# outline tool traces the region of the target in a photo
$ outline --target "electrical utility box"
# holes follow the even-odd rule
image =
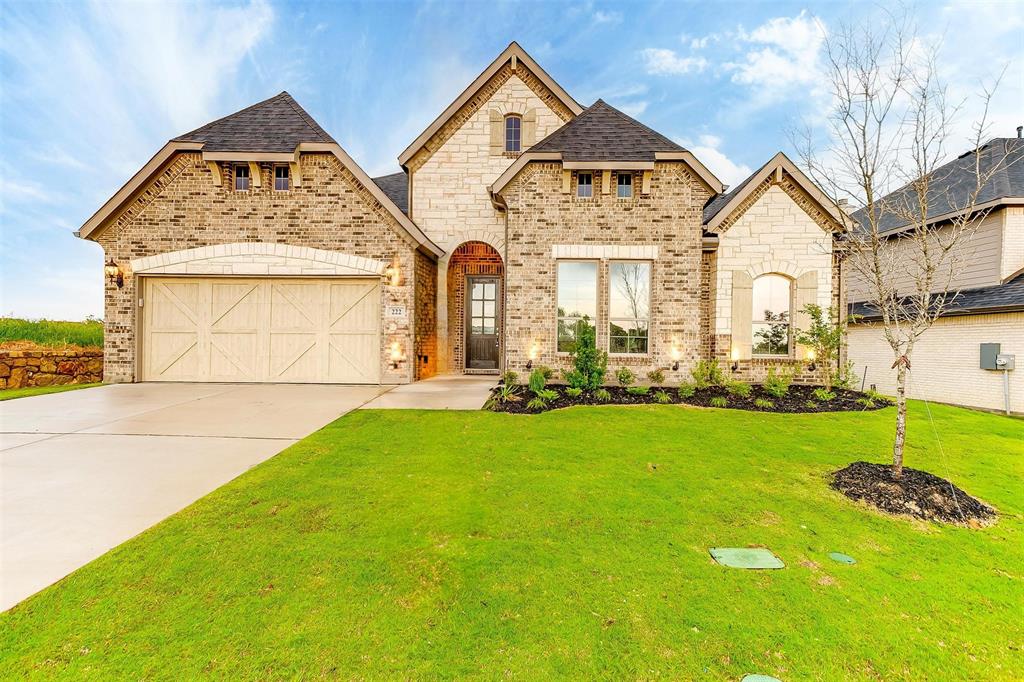
[[[982,343],[980,346],[980,368],[987,370],[994,370],[1003,369],[997,363],[997,358],[1000,354],[1001,344],[997,343]]]
[[[1011,354],[999,354],[996,359],[996,364],[998,369],[1006,371],[1015,369],[1015,355]]]

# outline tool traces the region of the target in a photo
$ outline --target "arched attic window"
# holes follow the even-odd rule
[[[505,151],[517,153],[521,151],[522,141],[522,117],[517,114],[510,114],[505,116],[504,121],[504,127]]]
[[[757,356],[786,356],[790,354],[792,334],[792,317],[793,279],[777,273],[768,273],[754,279],[752,290],[752,355]]]

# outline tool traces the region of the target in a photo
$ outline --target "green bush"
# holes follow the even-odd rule
[[[553,369],[547,366],[543,365],[539,365],[535,371],[540,371],[546,382],[552,379],[555,373]]]
[[[520,388],[517,384],[513,383],[511,384],[504,384],[498,387],[497,391],[494,395],[494,399],[500,403],[505,403],[518,402],[521,398],[519,395]]]
[[[656,403],[663,404],[667,404],[672,402],[671,396],[663,390],[660,390],[654,393],[653,397]]]
[[[857,398],[856,402],[866,408],[875,408],[875,402],[869,397],[861,397]]]
[[[727,385],[727,391],[733,396],[746,398],[750,396],[752,391],[752,385],[740,381],[730,381]]]
[[[625,391],[630,394],[639,396],[649,394],[650,388],[646,386],[628,386]]]
[[[774,408],[774,404],[771,400],[763,398],[758,398],[754,400],[754,405],[762,409],[770,409]]]
[[[626,367],[622,367],[615,372],[616,379],[621,386],[627,387],[634,383],[636,377],[633,371]]]
[[[518,374],[514,371],[510,370],[506,370],[502,376],[502,380],[503,384],[508,385],[514,385],[518,383]]]
[[[547,378],[541,366],[532,371],[529,377],[528,384],[531,391],[536,394],[540,393],[546,387]]]
[[[805,402],[805,407],[811,410],[815,410],[819,407],[818,403],[812,400],[809,400]]]
[[[556,390],[548,389],[541,389],[543,390],[535,392],[536,396],[547,402],[550,402],[559,398],[559,394]]]
[[[609,391],[603,388],[599,388],[594,391],[593,395],[595,400],[599,402],[609,402],[612,397]]]
[[[15,318],[0,318],[0,343],[12,341],[30,341],[42,346],[53,347],[68,345],[75,345],[85,347],[103,347],[103,321],[90,317],[80,322],[41,320],[30,320]]]
[[[596,348],[595,328],[590,325],[579,325],[577,332],[577,340],[570,355],[574,369],[566,373],[566,381],[571,386],[584,389],[594,389],[600,387],[604,382],[607,371],[607,353]]]
[[[769,394],[778,399],[784,398],[788,393],[790,385],[793,379],[793,374],[790,372],[777,372],[775,367],[770,368],[767,376],[761,387]]]
[[[665,375],[663,370],[659,368],[651,371],[647,373],[647,378],[649,382],[653,385],[658,386],[664,383],[665,379]]]
[[[852,390],[856,383],[857,378],[854,369],[854,362],[848,361],[841,367],[834,372],[833,379],[833,386],[848,390]]]
[[[544,410],[547,406],[547,402],[539,397],[535,397],[527,403],[527,407],[531,410],[536,411]]]
[[[710,404],[712,407],[723,408],[728,406],[728,400],[723,396],[716,396],[710,399]]]
[[[725,384],[725,378],[717,360],[700,360],[691,371],[696,387],[702,389],[711,386],[721,386]]]
[[[570,397],[577,398],[581,396],[583,392],[583,388],[569,386],[571,387],[566,388],[565,391],[566,395]]]
[[[696,386],[692,383],[686,382],[682,382],[678,387],[678,393],[680,397],[686,399],[691,398],[695,395],[696,391]]]
[[[815,399],[821,402],[828,402],[832,400],[836,397],[835,393],[826,389],[822,387],[819,387],[812,392]]]

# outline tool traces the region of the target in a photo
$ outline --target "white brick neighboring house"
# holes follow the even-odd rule
[[[817,379],[792,338],[803,304],[840,305],[843,276],[837,245],[846,220],[781,152],[730,192],[692,153],[600,100],[584,109],[520,47],[513,42],[399,155],[399,172],[372,179],[286,92],[173,139],[81,228],[79,235],[102,244],[107,262],[105,359],[107,380],[405,383],[439,373],[522,371],[532,362],[565,368],[577,333],[592,325],[599,347],[610,352],[612,366],[629,365],[641,374],[660,367],[671,381],[683,380],[699,359],[722,359],[737,378],[757,380],[773,365],[794,368],[802,381]]]
[[[1016,356],[1016,368],[1008,373],[1011,412],[1024,414],[1024,141],[1019,138],[994,138],[980,150],[983,169],[997,162],[1001,168],[979,197],[978,209],[987,212],[970,239],[963,244],[961,264],[952,280],[950,292],[959,292],[946,312],[918,341],[913,352],[908,397],[993,410],[1005,410],[1003,371],[981,368],[981,343],[1000,343],[1000,352]],[[851,312],[862,317],[849,328],[848,357],[854,363],[856,374],[885,394],[896,392],[892,350],[884,339],[877,310],[864,303],[868,288],[851,273],[848,296]],[[957,202],[965,200],[955,193],[974,186],[974,153],[963,156],[936,170],[936,177],[945,177]],[[932,209],[936,234],[948,229],[950,212],[941,198]],[[886,216],[881,228],[892,238],[897,238],[902,226],[893,216]],[[897,282],[905,288],[911,285],[910,274]],[[946,197],[946,186],[936,189],[936,196]]]

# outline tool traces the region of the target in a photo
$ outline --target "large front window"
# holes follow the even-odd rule
[[[566,261],[558,263],[557,280],[557,351],[566,353],[573,352],[582,329],[594,330],[597,310],[597,292],[598,264],[594,262],[579,262]]]
[[[791,279],[777,274],[766,274],[754,279],[752,295],[753,305],[753,356],[787,356],[790,351],[791,325]]]
[[[650,296],[651,264],[647,262],[612,262],[609,267],[609,352],[613,354],[646,354],[648,350],[648,337],[650,317]]]

